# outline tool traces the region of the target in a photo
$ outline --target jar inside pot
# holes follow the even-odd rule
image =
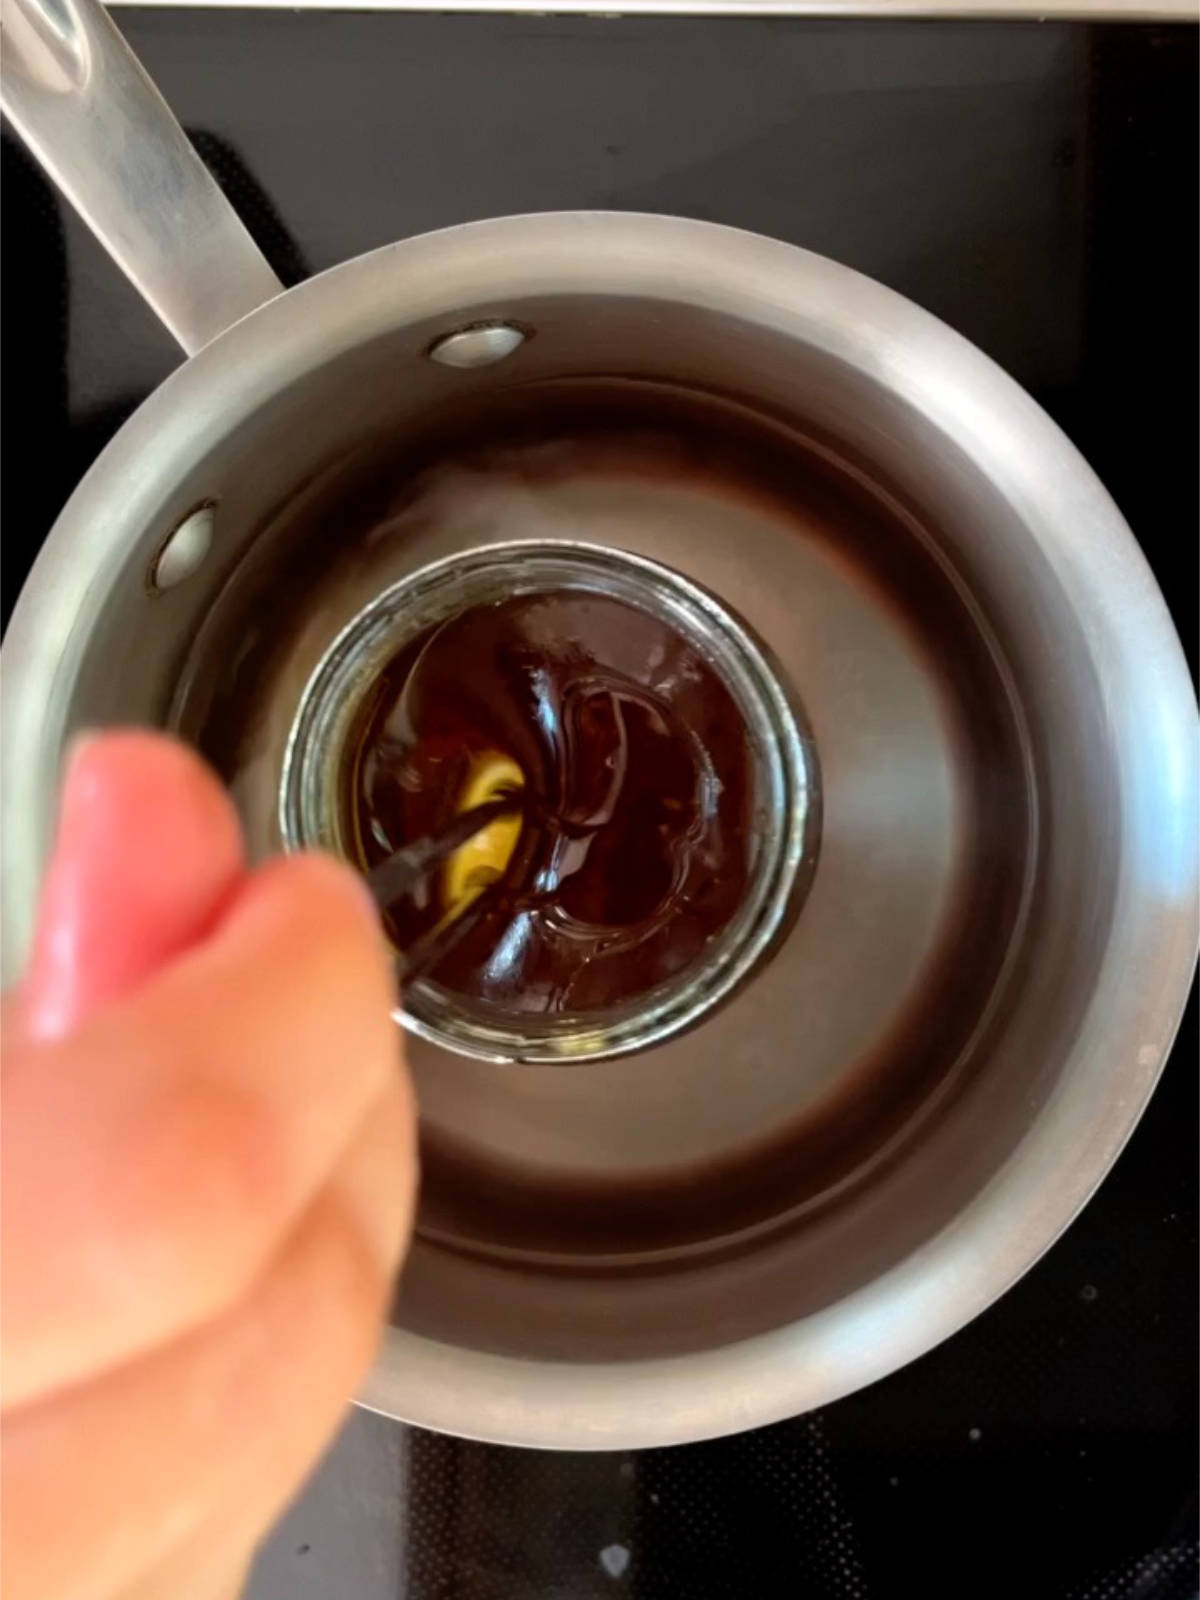
[[[668,570],[619,552],[578,545],[514,544],[489,547],[418,572],[377,599],[336,640],[305,691],[285,766],[280,818],[286,842],[330,846],[365,869],[503,787],[521,791],[521,814],[503,819],[429,878],[422,894],[388,909],[387,931],[403,953],[433,941],[437,956],[406,989],[402,1020],[413,1029],[473,1055],[530,1061],[611,1055],[643,1046],[694,1022],[749,975],[785,919],[806,853],[812,799],[807,747],[787,700],[752,638],[711,597]]]

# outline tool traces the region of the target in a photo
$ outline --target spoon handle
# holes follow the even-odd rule
[[[475,835],[503,816],[513,814],[521,809],[520,801],[509,794],[486,802],[456,815],[442,827],[402,847],[371,870],[366,876],[366,883],[381,911],[412,892],[441,862]]]

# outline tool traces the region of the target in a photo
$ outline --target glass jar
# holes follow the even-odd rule
[[[425,975],[405,986],[396,1019],[409,1030],[454,1051],[495,1062],[560,1063],[586,1061],[642,1050],[693,1025],[750,977],[794,915],[811,874],[819,831],[819,794],[814,750],[794,704],[762,648],[745,627],[709,592],[658,563],[616,549],[571,542],[529,541],[490,545],[441,560],[408,575],[375,598],[338,634],[305,687],[287,744],[280,791],[280,826],[286,848],[319,847],[353,860],[346,827],[346,796],[361,711],[383,668],[423,633],[466,610],[528,594],[569,591],[602,594],[649,613],[684,637],[719,677],[743,719],[750,753],[753,802],[746,888],[736,913],[684,970],[633,1000],[584,1015],[506,1016],[494,1006],[477,1005]]]

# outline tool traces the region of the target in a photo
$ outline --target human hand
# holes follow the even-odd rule
[[[367,895],[349,872],[326,858],[294,856],[249,871],[231,801],[198,760],[168,738],[123,732],[91,739],[73,753],[28,976],[4,1005],[1,1239],[3,1587],[6,1600],[233,1600],[257,1542],[326,1443],[373,1353],[395,1270],[411,1225],[416,1169],[412,1100],[392,1020],[393,969]]]

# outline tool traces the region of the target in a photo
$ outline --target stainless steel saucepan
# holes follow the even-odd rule
[[[100,8],[89,0],[3,0],[5,101],[12,120],[190,356],[115,437],[64,509],[19,600],[3,650],[4,955],[15,971],[28,936],[64,743],[74,728],[121,721],[174,727],[203,746],[234,787],[255,850],[277,848],[283,759],[303,693],[336,637],[391,587],[491,544],[614,548],[668,567],[735,617],[804,718],[823,814],[805,903],[748,980],[683,1033],[615,1060],[499,1066],[415,1036],[409,1045],[422,1108],[425,1185],[417,1240],[365,1403],[409,1421],[492,1440],[578,1448],[669,1444],[748,1427],[830,1401],[918,1356],[988,1305],[1047,1248],[1100,1181],[1136,1122],[1170,1046],[1193,968],[1197,929],[1197,722],[1183,655],[1139,549],[1093,473],[1037,406],[983,355],[918,307],[831,261],[742,232],[666,217],[586,213],[496,219],[394,244],[283,292]]]

